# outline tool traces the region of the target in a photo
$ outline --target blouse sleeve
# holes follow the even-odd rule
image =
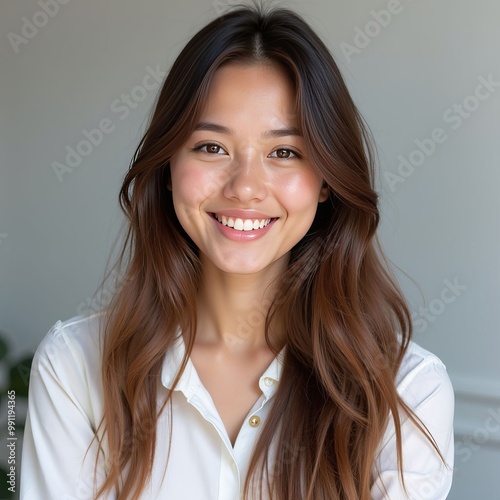
[[[379,450],[374,469],[371,493],[374,500],[443,500],[447,498],[452,482],[454,451],[453,431],[454,397],[453,389],[445,367],[438,358],[428,353],[428,357],[419,360],[405,375],[398,385],[398,390],[402,398],[429,430],[445,460],[444,464],[432,445],[422,432],[405,416],[401,415],[403,464],[403,474],[406,492],[401,483],[397,465],[396,441],[394,423],[391,417]]]
[[[97,363],[92,367],[92,359],[77,342],[70,340],[58,322],[49,332],[38,348],[33,360],[30,380],[28,413],[23,442],[20,495],[22,500],[84,500],[93,498],[95,460],[98,453],[97,442],[93,440],[97,413],[101,410],[95,407],[95,399],[99,400],[98,388],[94,387],[93,380],[100,371]],[[99,469],[102,470],[102,461],[100,456]]]

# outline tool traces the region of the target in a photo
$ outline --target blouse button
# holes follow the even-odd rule
[[[264,380],[264,384],[267,386],[271,386],[273,384],[273,380],[271,378],[267,377]]]
[[[255,415],[249,419],[249,423],[251,427],[258,427],[260,423],[261,418]]]

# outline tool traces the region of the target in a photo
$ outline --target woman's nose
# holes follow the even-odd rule
[[[236,200],[242,203],[247,203],[251,201],[258,201],[264,199],[267,193],[265,169],[260,158],[255,153],[238,156],[232,161],[229,167],[228,177],[223,190],[223,193],[226,198]]]

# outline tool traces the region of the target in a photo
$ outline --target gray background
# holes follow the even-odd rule
[[[493,0],[356,0],[280,1],[304,14],[331,48],[358,106],[374,132],[379,154],[378,186],[382,197],[383,221],[380,234],[389,259],[401,269],[400,281],[415,314],[417,342],[439,355],[446,364],[456,390],[456,474],[451,499],[460,500],[500,498],[500,339],[498,333],[500,297],[499,219],[500,49],[500,4]],[[122,220],[117,205],[117,192],[156,95],[153,78],[143,79],[153,70],[166,71],[183,45],[199,28],[234,2],[199,0],[107,0],[63,0],[2,2],[0,17],[0,164],[0,329],[7,333],[17,354],[32,352],[53,322],[98,307],[105,297],[93,298]],[[78,166],[57,176],[52,163],[64,163],[69,147],[75,150],[89,132],[106,119],[110,132],[88,150]],[[482,91],[480,101],[473,96],[482,78],[497,83]],[[401,168],[402,158],[415,164]],[[418,141],[427,152],[418,154]],[[428,140],[434,133],[440,142]]]

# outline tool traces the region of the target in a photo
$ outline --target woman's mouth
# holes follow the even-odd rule
[[[264,228],[265,227],[272,222],[276,218],[262,219],[245,219],[233,217],[229,217],[224,215],[220,215],[216,213],[211,213],[212,217],[216,219],[221,225],[226,226],[238,231],[250,231]]]

